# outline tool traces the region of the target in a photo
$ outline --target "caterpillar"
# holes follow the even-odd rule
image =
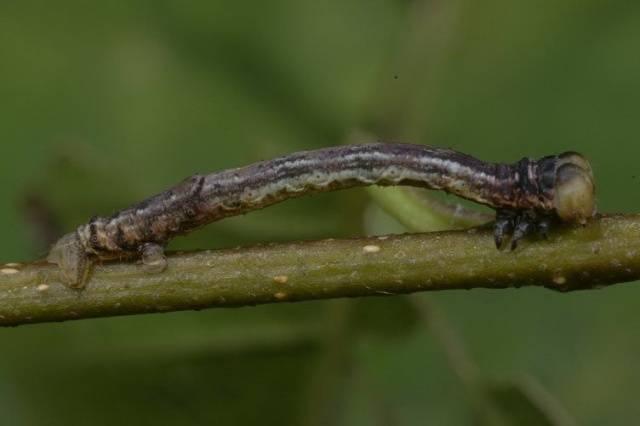
[[[95,217],[60,239],[52,248],[46,260],[61,267],[65,281],[72,287],[84,287],[95,260],[140,256],[145,267],[151,272],[162,271],[165,267],[164,246],[175,236],[188,233],[213,221],[263,208],[290,198],[316,193],[370,185],[392,186],[406,185],[444,191],[496,209],[494,236],[496,246],[500,248],[505,238],[511,237],[511,248],[515,249],[519,241],[531,232],[537,231],[546,237],[552,220],[584,224],[595,212],[595,188],[592,169],[588,161],[579,153],[567,152],[534,160],[526,157],[513,164],[489,163],[450,149],[421,145],[397,143],[356,144],[299,152],[246,166],[203,175],[193,175],[171,188],[107,217]]]

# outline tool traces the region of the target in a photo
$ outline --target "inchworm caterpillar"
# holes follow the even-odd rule
[[[551,218],[556,218],[562,221],[583,223],[595,213],[594,183],[590,163],[580,154],[569,152],[536,160],[525,158],[513,164],[488,163],[452,150],[421,145],[386,143],[350,145],[300,152],[242,167],[205,175],[193,175],[174,187],[108,217],[96,217],[60,239],[49,252],[48,261],[59,265],[69,285],[82,288],[95,260],[140,255],[147,270],[162,271],[166,265],[163,248],[172,237],[189,232],[213,221],[263,208],[286,199],[317,192],[323,192],[368,185],[407,185],[442,190],[494,208],[497,212],[494,230],[496,244],[499,248],[505,236],[511,236],[512,248],[528,233],[535,229],[546,236]]]

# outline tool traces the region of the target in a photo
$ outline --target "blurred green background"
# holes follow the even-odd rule
[[[599,210],[606,212],[640,211],[639,123],[640,77],[640,3],[632,1],[541,1],[275,0],[267,2],[139,0],[124,2],[28,1],[0,3],[0,184],[1,261],[43,258],[49,240],[98,214],[106,215],[197,172],[209,172],[294,151],[341,144],[358,128],[385,138],[453,147],[491,161],[510,161],[576,149],[591,159],[597,177]],[[629,425],[638,418],[640,323],[636,285],[621,285],[602,290],[559,295],[543,289],[457,292],[359,300],[343,300],[91,320],[0,329],[0,425],[225,424],[252,425],[401,425],[534,424]],[[215,248],[245,244],[403,231],[375,207],[362,189],[293,200],[247,216],[222,221],[174,242],[171,248]]]

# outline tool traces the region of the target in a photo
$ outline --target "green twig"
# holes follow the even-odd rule
[[[289,301],[396,294],[432,290],[515,287],[536,285],[564,291],[595,288],[640,279],[640,215],[598,217],[587,227],[554,229],[551,240],[524,242],[515,252],[495,250],[490,228],[343,240],[329,240],[214,251],[203,251],[169,255],[169,268],[161,274],[148,274],[136,263],[111,263],[96,267],[93,275],[85,290],[72,290],[61,283],[58,268],[47,263],[9,264],[0,267],[0,326],[129,314],[250,305]]]
[[[409,230],[415,232],[427,232],[469,228],[493,221],[495,214],[490,214],[469,209],[458,203],[444,202],[437,198],[429,191],[423,189],[408,187],[383,187],[371,186],[366,189],[373,199],[382,209],[393,217]]]

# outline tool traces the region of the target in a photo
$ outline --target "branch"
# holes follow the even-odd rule
[[[130,314],[251,305],[289,301],[396,294],[423,291],[481,288],[502,288],[535,285],[562,291],[599,288],[603,286],[640,279],[640,214],[599,217],[586,227],[554,229],[550,241],[526,241],[515,252],[495,250],[489,227],[466,230],[342,240],[327,240],[224,250],[181,253],[169,255],[169,268],[161,274],[147,274],[136,263],[111,263],[96,267],[90,282],[84,290],[73,290],[62,284],[57,267],[46,263],[8,264],[0,267],[0,326]]]

